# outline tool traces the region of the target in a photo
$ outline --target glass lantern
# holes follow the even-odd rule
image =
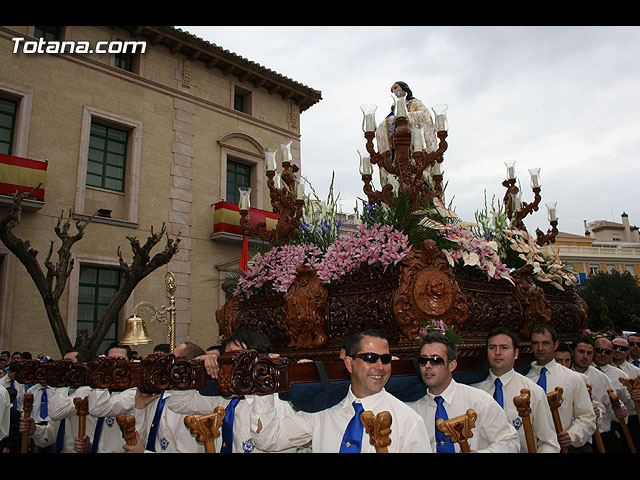
[[[250,210],[250,196],[252,191],[252,187],[240,187],[238,188],[240,195],[238,206],[239,210]]]
[[[377,105],[370,103],[361,105],[360,107],[363,113],[363,121],[362,128],[363,132],[374,132],[376,128],[375,113],[377,109]]]
[[[276,156],[277,150],[274,148],[267,148],[264,150],[265,156],[265,167],[266,171],[275,171],[277,167],[276,160]]]
[[[530,183],[532,188],[538,188],[541,186],[540,183],[540,168],[538,167],[533,167],[528,169],[528,170],[530,174]]]
[[[280,145],[281,161],[282,164],[286,163],[290,163],[292,161],[291,146],[292,140],[288,140]]]
[[[435,128],[436,132],[444,131],[448,131],[448,122],[446,112],[448,108],[448,104],[437,104],[432,107],[432,109],[435,115]]]
[[[509,160],[504,162],[504,163],[507,168],[507,180],[513,180],[516,178],[515,171],[515,160]]]
[[[358,153],[360,158],[360,165],[359,170],[361,175],[372,175],[373,169],[371,163],[369,154],[358,149]]]
[[[396,95],[392,94],[395,104],[395,108],[394,113],[396,117],[407,117],[408,113],[406,103],[406,92],[401,91]]]
[[[558,219],[557,212],[556,208],[557,202],[550,202],[546,204],[548,215],[548,219],[550,222],[557,221]]]

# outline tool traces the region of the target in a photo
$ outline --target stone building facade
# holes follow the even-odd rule
[[[170,271],[176,276],[176,341],[191,340],[206,348],[219,338],[215,314],[225,297],[214,281],[239,261],[241,244],[239,235],[214,236],[214,205],[222,201],[234,202],[238,185],[247,184],[253,188],[252,207],[271,210],[264,172],[264,149],[291,140],[294,162],[300,166],[300,114],[322,99],[320,92],[174,27],[126,27],[68,26],[64,27],[0,26],[0,177],[0,181],[15,186],[23,172],[34,173],[35,165],[45,165],[44,200],[25,201],[22,219],[15,233],[33,244],[41,264],[52,240],[57,249],[54,227],[60,215],[72,211],[75,220],[95,216],[72,251],[75,263],[61,306],[68,333],[73,343],[81,328],[89,330],[119,282],[117,247],[128,262],[132,256],[127,235],[142,241],[165,224],[170,238],[181,236],[180,249],[169,264],[142,280],[121,312],[117,325],[106,340],[117,339],[137,303],[147,300],[159,308],[169,303],[163,277]],[[0,349],[59,356],[41,299],[30,277],[15,256],[0,243]],[[166,325],[154,322],[147,326],[154,343],[137,348],[141,355],[149,354],[156,343],[166,343]],[[11,187],[0,194],[0,215],[6,214]],[[20,167],[11,163],[17,158],[33,161]]]

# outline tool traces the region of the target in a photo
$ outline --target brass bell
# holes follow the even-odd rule
[[[152,342],[152,339],[148,335],[145,322],[141,317],[133,316],[128,318],[126,322],[123,338],[119,340],[119,343],[123,345],[135,345],[148,344]]]

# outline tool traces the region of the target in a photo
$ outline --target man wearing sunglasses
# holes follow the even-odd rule
[[[614,410],[608,395],[608,389],[613,389],[610,378],[593,365],[594,351],[594,340],[587,335],[576,339],[572,345],[572,364],[571,369],[586,376],[587,384],[591,386],[591,397],[596,413],[599,431],[601,435],[605,452],[610,453],[617,453],[621,451],[620,436],[612,422],[616,417],[625,418],[627,409],[622,406]]]
[[[613,353],[611,363],[623,372],[625,378],[633,379],[640,376],[640,368],[636,367],[631,363],[626,360],[629,354],[629,341],[622,337],[617,337],[612,340],[613,348]],[[628,428],[633,438],[634,443],[636,447],[640,446],[638,415],[635,406],[635,402],[640,402],[640,390],[635,390],[630,393],[631,401],[627,404],[628,418]]]
[[[489,376],[482,382],[472,385],[490,394],[505,411],[509,420],[518,433],[520,440],[520,452],[528,452],[528,447],[522,420],[514,403],[513,398],[520,395],[522,389],[528,389],[530,393],[530,418],[536,446],[536,453],[559,453],[560,450],[552,417],[544,391],[535,382],[514,370],[515,361],[519,354],[519,344],[517,334],[503,327],[497,327],[489,332],[486,341],[487,357],[490,368]]]
[[[311,452],[316,453],[374,453],[376,448],[369,441],[369,435],[364,431],[360,418],[360,411],[371,411],[374,415],[386,411],[390,413],[392,420],[390,438],[391,442],[388,446],[389,453],[428,453],[432,451],[429,435],[422,418],[404,403],[389,393],[384,388],[391,374],[391,356],[387,339],[383,332],[371,329],[365,329],[355,334],[346,341],[344,363],[351,376],[351,381],[346,397],[334,406],[315,413],[300,411],[278,416],[274,411],[273,395],[258,396],[253,404],[251,423],[257,448],[266,451],[280,450],[289,447],[298,447],[311,443]]]
[[[628,341],[630,349],[629,354],[629,362],[640,369],[640,334],[636,333],[633,333],[628,335]]]
[[[580,374],[565,367],[555,361],[555,351],[559,345],[557,334],[552,326],[545,324],[539,324],[532,327],[531,340],[531,346],[535,360],[531,363],[531,367],[526,376],[542,387],[547,394],[553,392],[557,386],[563,388],[562,403],[558,410],[563,430],[557,434],[558,442],[562,448],[566,448],[571,452],[582,452],[589,453],[593,452],[590,442],[596,427],[596,417],[587,387],[586,378]]]
[[[425,396],[414,402],[408,402],[408,405],[421,415],[431,435],[433,450],[439,453],[450,453],[459,452],[459,444],[453,444],[449,438],[441,433],[436,426],[437,418],[450,419],[464,414],[471,408],[478,414],[473,431],[473,435],[468,441],[470,449],[477,452],[516,453],[520,452],[520,442],[517,432],[509,422],[505,412],[489,394],[477,388],[457,382],[452,377],[457,365],[457,345],[442,333],[430,333],[425,336],[421,344],[419,360],[421,377],[428,389]]]

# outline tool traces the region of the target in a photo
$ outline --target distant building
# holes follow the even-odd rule
[[[601,272],[608,272],[617,271],[621,273],[627,272],[640,278],[640,237],[637,226],[631,225],[627,213],[622,213],[621,218],[621,223],[603,220],[588,222],[584,220],[585,230],[585,235],[580,235],[563,232],[559,233],[553,246],[559,250],[560,258],[568,264],[580,278],[581,282],[586,281],[587,276]]]

